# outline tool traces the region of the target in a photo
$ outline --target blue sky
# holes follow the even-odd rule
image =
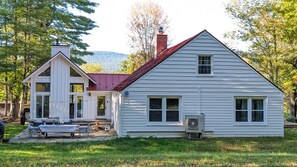
[[[157,3],[164,9],[167,14],[170,21],[170,39],[172,39],[172,45],[176,44],[196,34],[205,29],[206,29],[220,40],[225,43],[227,42],[236,45],[234,41],[230,41],[223,38],[224,33],[236,29],[235,22],[225,13],[225,5],[229,0],[150,0]],[[90,46],[87,50],[96,51],[98,50],[103,51],[112,51],[129,54],[131,51],[128,44],[128,31],[127,27],[130,8],[137,2],[145,1],[143,0],[93,0],[100,4],[96,9],[95,13],[87,16],[95,21],[99,27],[92,30],[90,35],[83,37],[84,42],[87,42]]]

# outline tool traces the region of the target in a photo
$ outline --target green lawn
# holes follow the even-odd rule
[[[237,166],[297,166],[297,129],[285,129],[285,138],[208,138],[200,140],[172,139],[137,138],[139,139],[121,138],[108,141],[96,142],[65,143],[49,144],[0,144],[0,162],[1,166],[90,166],[207,166],[211,165],[218,166],[228,166],[232,165]]]
[[[19,124],[5,124],[5,131],[4,138],[10,138],[18,134],[22,131],[27,128],[27,126],[23,126]]]

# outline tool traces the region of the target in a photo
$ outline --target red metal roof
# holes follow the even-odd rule
[[[96,83],[97,84],[90,83],[90,86],[86,89],[89,91],[112,91],[115,86],[116,86],[128,77],[129,77],[129,74],[107,74],[91,73],[86,74],[91,77]]]
[[[204,30],[198,34],[176,45],[167,49],[163,52],[159,54],[156,58],[151,60],[138,69],[134,72],[126,79],[114,88],[113,90],[117,91],[121,91],[123,90],[134,82],[142,76],[144,75],[156,66],[165,60],[188,43],[191,41],[203,32],[206,30]]]

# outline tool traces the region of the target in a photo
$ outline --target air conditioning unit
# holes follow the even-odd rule
[[[205,116],[202,112],[200,115],[186,115],[186,129],[185,129],[188,134],[188,137],[191,138],[191,134],[194,133],[196,133],[198,136],[200,138],[205,129]]]

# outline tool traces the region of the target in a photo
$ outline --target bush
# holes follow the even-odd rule
[[[292,122],[297,123],[297,118],[296,118],[291,115],[289,116],[288,116],[286,120],[289,122]]]

